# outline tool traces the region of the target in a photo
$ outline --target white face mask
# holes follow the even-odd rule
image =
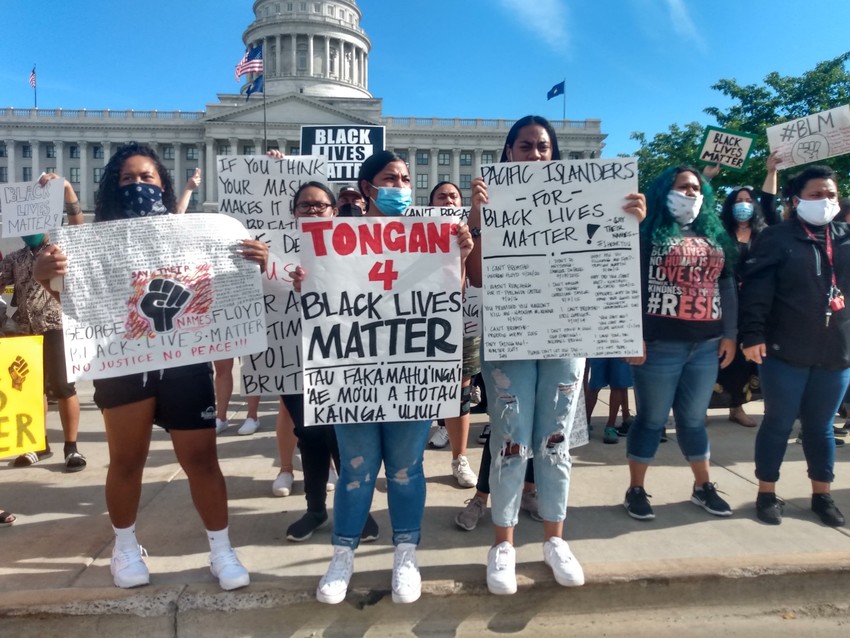
[[[829,199],[811,200],[807,200],[799,199],[796,208],[798,217],[805,222],[815,226],[823,226],[831,222],[840,211],[840,207],[837,201]]]
[[[703,196],[701,193],[694,197],[689,197],[678,191],[672,190],[668,193],[667,200],[668,209],[675,220],[681,225],[687,225],[692,223],[697,217],[703,202]]]

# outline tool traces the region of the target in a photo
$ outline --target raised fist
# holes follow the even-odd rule
[[[8,369],[13,388],[21,392],[23,383],[29,372],[28,364],[26,362],[21,356],[17,356],[15,360],[11,364]]]
[[[157,278],[150,281],[147,287],[147,291],[138,303],[139,311],[153,323],[153,327],[156,332],[171,332],[174,328],[174,319],[183,309],[193,294],[182,284],[168,279]]]

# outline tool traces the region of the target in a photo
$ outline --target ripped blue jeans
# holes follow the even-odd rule
[[[538,511],[545,521],[560,522],[565,519],[569,489],[571,462],[569,443],[576,408],[579,400],[585,360],[581,359],[550,360],[482,361],[482,376],[486,385],[491,426],[490,445],[493,461],[490,468],[491,512],[493,523],[501,527],[512,527],[517,524],[527,460],[533,459],[538,499]]]
[[[361,533],[370,510],[378,473],[383,462],[387,479],[388,506],[393,532],[393,544],[408,543],[419,544],[421,533],[421,523],[424,511],[426,487],[423,469],[423,456],[431,421],[411,421],[386,423],[341,425],[335,427],[340,457],[339,479],[334,495],[334,520],[332,540],[333,545],[355,548],[359,545]]]

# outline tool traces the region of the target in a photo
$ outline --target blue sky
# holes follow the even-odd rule
[[[850,20],[850,1],[820,0],[806,8],[797,0],[403,0],[359,0],[364,27],[372,42],[369,91],[384,101],[384,115],[514,119],[533,112],[556,120],[562,117],[563,99],[546,100],[546,91],[565,78],[567,119],[600,118],[607,137],[604,157],[635,151],[630,132],[659,133],[675,122],[714,123],[702,110],[708,106],[726,106],[725,98],[709,87],[720,78],[735,78],[743,84],[760,82],[771,70],[795,76],[848,49],[846,30]],[[111,0],[0,0],[0,106],[32,107],[34,94],[26,81],[34,63],[38,65],[38,99],[40,108],[201,110],[219,94],[239,91],[232,70],[244,51],[241,35],[253,18],[251,0],[150,0],[146,3],[128,3]]]

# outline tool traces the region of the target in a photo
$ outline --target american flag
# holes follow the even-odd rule
[[[31,87],[36,88],[36,69],[34,65],[32,72],[29,76],[29,83]]]
[[[236,65],[235,70],[236,81],[239,82],[241,76],[251,73],[263,73],[262,45],[248,50],[240,62]]]

